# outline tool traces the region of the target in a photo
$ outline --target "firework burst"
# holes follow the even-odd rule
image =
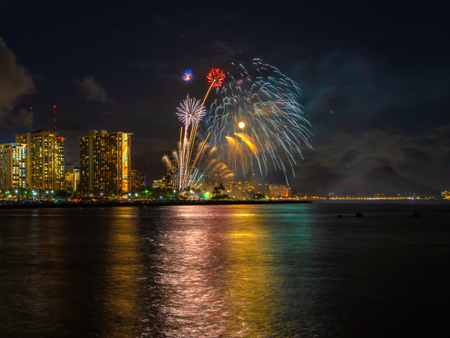
[[[193,80],[194,78],[194,77],[193,73],[191,69],[187,69],[187,71],[186,69],[182,75],[182,79],[183,81],[187,81],[188,82]]]
[[[188,93],[186,100],[182,101],[177,109],[178,112],[176,114],[181,122],[188,126],[196,123],[198,118],[199,119],[205,116],[206,112],[205,108],[202,104],[200,100],[196,100],[195,98],[190,98]]]
[[[298,84],[282,73],[275,67],[263,63],[261,59],[254,59],[254,65],[252,70],[248,70],[241,64],[237,66],[235,72],[227,72],[231,82],[225,87],[217,88],[216,92],[220,97],[213,102],[208,118],[210,124],[208,131],[211,135],[210,144],[219,148],[223,159],[227,158],[230,165],[235,172],[240,168],[245,176],[256,164],[264,178],[267,174],[269,162],[276,168],[284,171],[287,180],[286,171],[289,166],[294,173],[293,167],[296,162],[295,158],[297,153],[302,159],[300,147],[301,143],[312,148],[309,141],[312,136],[310,130],[311,126],[305,116],[299,103],[300,91]]]
[[[208,84],[209,82],[212,86],[213,87],[217,88],[221,87],[225,79],[225,74],[222,69],[216,68],[212,68],[214,69],[211,69],[207,76]]]
[[[212,87],[213,81],[203,101],[190,98],[188,94],[186,99],[180,103],[176,113],[180,121],[184,123],[184,128],[181,128],[180,135],[180,140],[178,144],[178,150],[172,152],[172,159],[166,155],[161,159],[165,164],[174,177],[181,194],[188,188],[197,188],[201,185],[204,176],[214,173],[215,178],[222,178],[229,177],[231,174],[226,165],[214,159],[209,161],[217,162],[216,165],[201,169],[199,166],[202,162],[204,152],[210,147],[206,144],[209,134],[203,142],[198,144],[195,156],[193,156],[197,130],[199,123],[206,114],[204,103]],[[216,153],[216,149],[212,147],[208,154]]]

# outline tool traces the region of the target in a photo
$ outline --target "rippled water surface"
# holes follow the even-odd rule
[[[448,317],[450,274],[450,205],[319,204],[258,205],[138,207],[64,209],[0,210],[0,337],[395,337],[412,337],[449,336]],[[363,212],[364,218],[354,218],[355,212]],[[412,218],[414,211],[420,212],[421,218]]]

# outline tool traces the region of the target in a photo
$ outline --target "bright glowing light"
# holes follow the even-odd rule
[[[188,70],[185,70],[182,76],[182,80],[186,81],[190,81],[193,80],[194,76],[192,70],[190,69],[186,69]]]
[[[225,73],[219,68],[214,68],[212,69],[211,69],[207,76],[208,84],[209,82],[212,86],[213,87],[217,87],[215,88],[221,87],[225,78]]]
[[[239,125],[239,128],[243,129],[245,127],[245,123],[243,122],[239,122],[238,127]]]

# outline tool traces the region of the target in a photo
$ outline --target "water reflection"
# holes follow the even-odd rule
[[[449,233],[447,208],[435,217],[409,218],[385,216],[354,218],[336,218],[337,210],[321,210],[318,205],[238,206],[181,206],[177,207],[46,210],[0,211],[0,331],[3,337],[269,337],[340,337],[349,336],[382,337],[407,332],[412,337],[417,330],[424,337],[447,328],[439,308],[445,307],[446,283],[436,282],[448,280],[445,263],[449,260]]]
[[[166,228],[160,233],[153,233],[144,238],[152,248],[151,253],[152,262],[155,266],[153,273],[153,280],[149,282],[149,289],[155,292],[159,295],[151,297],[149,325],[146,335],[152,336],[159,333],[169,337],[216,337],[223,334],[225,328],[224,323],[222,273],[223,268],[222,259],[218,251],[223,236],[217,233],[215,226],[207,218],[213,217],[209,213],[197,214],[195,218],[190,217],[190,213],[182,208],[171,208],[169,216],[174,226]]]
[[[0,228],[2,238],[9,240],[0,244],[0,251],[5,253],[1,258],[1,272],[6,271],[0,280],[0,293],[2,297],[0,304],[0,331],[4,337],[121,337],[134,336],[141,331],[142,326],[143,290],[139,272],[141,265],[139,250],[141,244],[136,222],[121,219],[120,214],[112,212],[102,214],[97,210],[81,214],[76,211],[46,210],[32,211],[28,210],[17,214],[3,214],[2,220],[7,220]]]
[[[137,333],[142,330],[142,325],[140,321],[145,313],[141,310],[144,306],[142,277],[141,272],[143,267],[140,252],[141,240],[138,227],[139,221],[139,217],[131,207],[127,212],[114,213],[109,220],[109,228],[105,239],[107,254],[105,257],[105,285],[104,296],[105,294],[103,314],[106,317],[108,325],[105,325],[101,336],[106,337],[123,337],[133,333]]]
[[[156,292],[158,296],[150,297],[149,326],[144,334],[152,335],[158,332],[168,337],[200,337],[251,336],[256,333],[270,335],[275,309],[275,297],[272,258],[267,252],[269,248],[267,224],[260,218],[249,223],[242,215],[247,215],[238,208],[233,214],[222,208],[196,208],[195,217],[192,218],[194,207],[183,207],[166,209],[160,222],[164,224],[169,219],[172,226],[159,233],[150,233],[143,239],[148,243],[151,259],[156,268],[150,276],[157,276],[154,281],[149,281],[149,289]]]
[[[233,219],[226,242],[226,252],[228,259],[225,279],[226,283],[226,306],[230,316],[226,326],[228,335],[234,337],[253,336],[270,337],[273,332],[274,324],[273,319],[276,318],[276,308],[275,304],[277,295],[276,288],[277,283],[273,271],[273,257],[269,252],[271,244],[269,240],[268,224],[266,220],[253,214],[246,214],[238,211],[245,210],[245,205],[232,215]],[[253,216],[251,221],[246,220],[243,216]]]

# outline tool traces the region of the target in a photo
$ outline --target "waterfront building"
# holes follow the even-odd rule
[[[163,179],[157,180],[153,180],[152,189],[158,189],[162,188],[163,184],[164,177]]]
[[[93,194],[97,195],[108,194],[119,194],[131,191],[131,137],[132,133],[117,132],[109,133],[105,131],[90,130],[88,136],[80,137],[80,181],[79,188],[82,194]]]
[[[146,187],[146,175],[141,174],[139,171],[135,170],[131,170],[131,184],[132,190],[138,190],[142,189]]]
[[[166,174],[165,178],[166,182],[166,185],[168,189],[178,189],[179,187],[178,171],[178,167],[177,162],[173,159],[171,159],[172,166],[172,170],[170,167],[166,166]]]
[[[269,197],[270,190],[269,189],[269,183],[265,182],[261,183],[253,180],[243,181],[237,181],[226,184],[225,188],[226,188],[225,192],[231,196],[238,198],[249,198],[253,197],[257,194],[264,195],[265,197]]]
[[[80,169],[78,168],[73,168],[72,171],[67,171],[65,174],[65,183],[66,189],[71,189],[75,194],[77,191],[80,180]]]
[[[27,157],[26,148],[26,144],[10,143],[8,144],[0,144],[0,190],[26,189],[26,161]]]
[[[64,138],[60,136],[55,132],[50,132],[44,129],[33,132],[28,132],[24,134],[20,134],[16,135],[16,143],[26,144],[26,188],[33,189],[42,189],[40,190],[50,189],[55,190],[64,188],[65,179],[64,170]]]
[[[442,198],[445,199],[450,199],[450,192],[446,191],[444,191],[440,194],[442,194]]]
[[[292,192],[291,188],[290,188],[285,185],[277,184],[271,184],[269,185],[270,195],[269,193],[270,198],[288,198],[292,196]]]

